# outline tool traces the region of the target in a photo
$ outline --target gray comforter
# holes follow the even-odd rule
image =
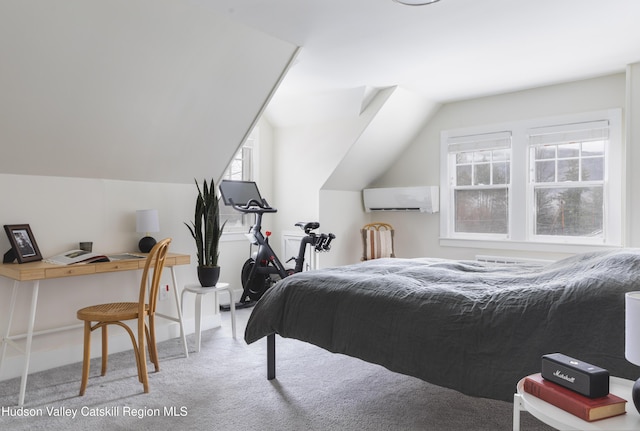
[[[471,261],[453,261],[437,259],[380,259],[352,265],[299,273],[280,281],[265,294],[254,308],[245,332],[245,339],[248,344],[273,333],[311,343],[333,352],[345,354],[470,395],[511,401],[518,380],[526,375],[540,371],[540,356],[546,353],[560,352],[608,369],[612,375],[634,379],[640,376],[640,369],[624,359],[624,292],[640,289],[640,250],[626,250],[583,254],[548,265],[494,265]]]

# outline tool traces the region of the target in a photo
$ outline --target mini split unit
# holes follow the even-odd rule
[[[428,213],[435,213],[439,211],[439,188],[436,186],[422,186],[418,187],[373,188],[363,190],[363,199],[366,212],[377,211],[418,211]]]

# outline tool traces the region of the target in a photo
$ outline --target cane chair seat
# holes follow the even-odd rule
[[[122,302],[118,303],[107,303],[86,307],[77,311],[77,316],[79,320],[99,321],[106,322],[132,320],[137,318],[139,305],[137,302]],[[148,304],[145,304],[145,315],[148,315]]]

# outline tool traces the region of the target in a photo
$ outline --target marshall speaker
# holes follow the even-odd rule
[[[591,398],[596,398],[606,396],[609,392],[609,372],[605,369],[589,364],[559,353],[542,355],[542,377],[548,380]]]

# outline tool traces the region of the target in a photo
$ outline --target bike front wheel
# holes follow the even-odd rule
[[[256,264],[254,258],[249,258],[244,264],[241,271],[241,280],[243,288],[243,294],[240,302],[257,301],[272,284],[272,280],[268,274],[260,274],[253,270]]]

